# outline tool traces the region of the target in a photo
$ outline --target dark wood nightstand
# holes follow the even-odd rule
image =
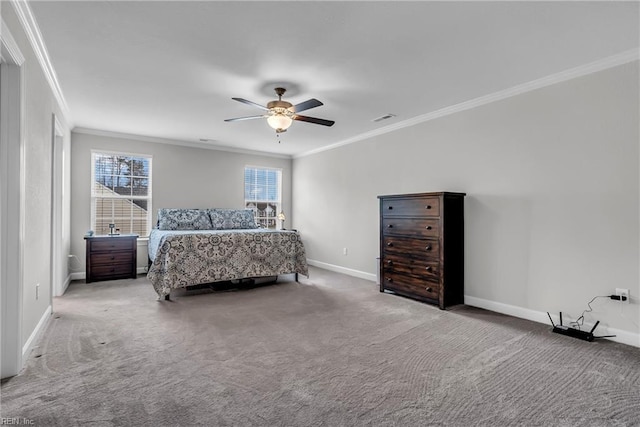
[[[137,241],[138,235],[132,234],[108,236],[110,235],[93,236],[85,236],[86,244],[86,283],[90,283],[96,281],[111,280],[137,277]]]

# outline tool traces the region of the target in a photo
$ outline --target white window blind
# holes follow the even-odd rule
[[[120,153],[92,152],[92,169],[91,220],[92,228],[97,235],[109,234],[109,224],[114,224],[121,234],[137,234],[143,237],[148,236],[151,226],[151,204],[152,200],[151,183],[151,157],[144,155],[132,155]]]
[[[281,169],[247,166],[245,168],[244,182],[245,204],[246,208],[253,210],[257,222],[261,227],[270,228],[276,228],[277,224],[277,216],[281,209]]]

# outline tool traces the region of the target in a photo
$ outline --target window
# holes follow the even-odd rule
[[[121,234],[133,233],[145,237],[149,235],[151,224],[151,156],[143,155],[133,155],[120,153],[92,152],[91,225],[96,234],[109,234],[109,224],[114,224]]]
[[[254,211],[254,215],[259,226],[266,228],[276,228],[277,224],[277,216],[281,209],[281,170],[247,166],[245,169],[245,176],[244,180],[245,190],[245,207]]]

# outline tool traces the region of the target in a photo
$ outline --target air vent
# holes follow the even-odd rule
[[[389,119],[393,117],[396,117],[396,115],[391,113],[388,113],[380,117],[373,119],[372,122],[378,122]]]

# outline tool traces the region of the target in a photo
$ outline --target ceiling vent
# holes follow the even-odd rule
[[[389,119],[393,117],[396,117],[396,115],[391,113],[388,113],[380,117],[373,119],[372,122],[378,122]]]

